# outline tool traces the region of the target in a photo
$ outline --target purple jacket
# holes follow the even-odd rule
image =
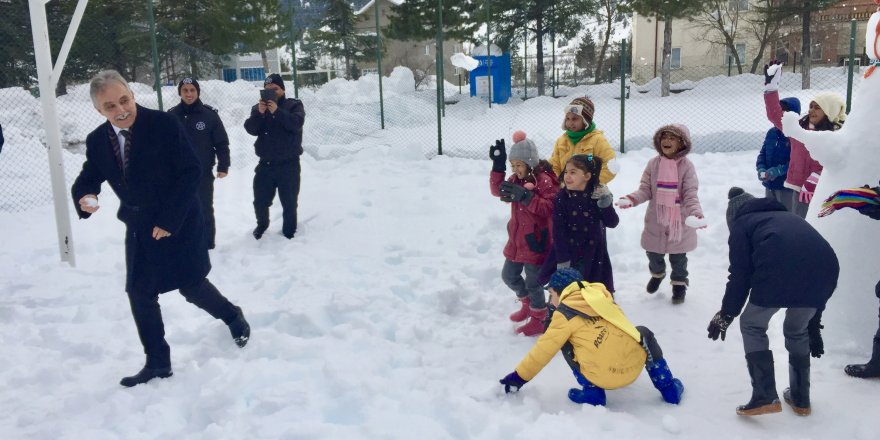
[[[584,276],[585,281],[603,283],[610,292],[615,292],[611,262],[607,248],[605,228],[615,228],[619,222],[619,218],[613,206],[602,209],[597,206],[597,201],[591,198],[591,191],[574,191],[562,190],[557,193],[554,206],[553,227],[553,238],[554,248],[541,275],[552,275],[556,263],[567,261]],[[549,268],[545,267],[552,263],[554,267]]]
[[[699,216],[703,215],[697,193],[699,184],[694,165],[686,156],[690,149],[682,150],[677,160],[677,166],[679,185],[679,197],[681,201],[682,239],[676,242],[670,242],[667,227],[660,224],[657,215],[654,197],[659,171],[660,159],[659,155],[651,159],[644,170],[638,190],[628,195],[633,202],[633,206],[649,201],[645,216],[645,225],[641,239],[641,245],[646,251],[664,254],[673,254],[686,253],[695,249],[697,245],[697,239],[696,230],[684,224],[684,219],[692,215]]]

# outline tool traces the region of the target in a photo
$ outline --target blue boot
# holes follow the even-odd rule
[[[605,406],[606,400],[605,390],[596,386],[590,382],[578,371],[573,371],[574,374],[579,384],[582,385],[583,389],[573,388],[569,390],[568,396],[574,403],[583,404],[585,403],[596,406]]]
[[[684,390],[682,382],[678,379],[674,378],[667,364],[666,360],[661,358],[646,364],[646,369],[656,389],[659,390],[665,402],[673,404],[679,404]]]

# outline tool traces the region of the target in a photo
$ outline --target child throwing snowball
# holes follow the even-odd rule
[[[670,124],[662,127],[655,132],[653,142],[658,155],[649,161],[643,173],[638,190],[620,199],[617,207],[627,209],[645,202],[649,202],[645,217],[645,225],[641,239],[641,245],[646,250],[651,276],[646,289],[648,293],[655,293],[666,275],[665,254],[669,254],[669,259],[672,269],[670,278],[673,289],[672,303],[677,304],[684,302],[688,284],[687,253],[695,249],[697,245],[696,229],[705,227],[704,217],[697,193],[699,184],[694,165],[687,157],[693,147],[687,126],[679,124]]]
[[[490,193],[511,205],[511,217],[507,225],[508,239],[503,251],[505,259],[501,275],[505,284],[514,291],[521,305],[519,310],[510,315],[510,320],[516,322],[528,320],[526,324],[517,328],[516,332],[530,337],[544,332],[543,322],[548,314],[542,286],[538,280],[539,272],[552,245],[550,226],[553,209],[554,198],[558,190],[557,179],[548,162],[539,159],[537,148],[524,132],[518,130],[513,136],[514,143],[507,154],[503,140],[499,140],[489,149],[493,165],[490,175]],[[508,158],[513,174],[505,180],[506,166]]]

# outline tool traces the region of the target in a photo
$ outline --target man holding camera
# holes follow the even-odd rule
[[[302,143],[302,133],[305,114],[302,102],[285,96],[285,85],[279,74],[271,74],[265,79],[259,102],[252,108],[250,117],[243,124],[248,133],[257,137],[255,144],[255,150],[260,160],[256,168],[253,184],[254,196],[254,203],[257,225],[253,232],[254,239],[259,240],[269,226],[269,208],[272,204],[277,189],[283,212],[282,234],[289,239],[293,239],[297,225],[297,202],[300,184],[300,156],[303,152]]]
[[[209,249],[214,249],[216,232],[213,204],[214,182],[213,166],[216,158],[217,168],[217,178],[223,178],[227,176],[230,164],[229,140],[225,129],[216,109],[202,103],[200,96],[200,84],[193,78],[183,78],[178,85],[178,92],[182,102],[167,111],[176,116],[188,134],[202,165],[202,175],[198,192],[206,222]]]

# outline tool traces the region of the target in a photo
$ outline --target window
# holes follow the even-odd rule
[[[811,49],[811,59],[814,61],[819,61],[823,60],[823,45],[820,43],[815,43]]]
[[[237,78],[237,74],[236,69],[232,68],[224,68],[223,71],[223,77],[224,81],[228,82],[232,82],[236,80]]]
[[[728,5],[728,10],[733,11],[737,10],[741,11],[745,11],[749,10],[749,0],[729,0]]]
[[[675,69],[681,69],[681,48],[672,48],[670,58],[670,68]]]
[[[425,54],[426,56],[430,56],[431,54],[430,49],[430,45],[425,45]]]
[[[745,43],[735,43],[736,52],[740,63],[742,64],[746,62],[746,47]],[[736,62],[731,51],[728,46],[726,56],[724,60],[724,64],[727,65],[728,63],[735,64]]]
[[[241,68],[240,70],[242,79],[248,81],[263,81],[265,77],[265,71],[263,67],[257,68]]]

